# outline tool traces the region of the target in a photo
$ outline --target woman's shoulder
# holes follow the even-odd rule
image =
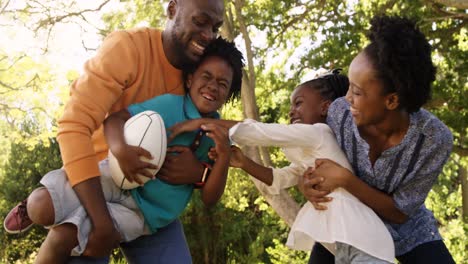
[[[349,110],[349,104],[346,100],[345,97],[341,97],[339,98],[338,98],[331,103],[328,111],[328,115],[332,114],[337,114],[345,112],[347,110]]]
[[[327,117],[327,123],[330,127],[332,130],[336,132],[336,130],[343,126],[342,122],[349,122],[352,120],[351,119],[347,117],[351,114],[349,114],[349,104],[345,99],[345,97],[341,97],[333,101],[328,110]]]
[[[441,143],[448,143],[452,144],[453,140],[452,134],[449,128],[439,119],[433,114],[426,110],[421,108],[418,112],[412,113],[414,120],[415,124],[415,128],[426,137],[433,141],[437,141]]]

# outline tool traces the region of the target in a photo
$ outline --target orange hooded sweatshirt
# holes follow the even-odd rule
[[[173,67],[167,59],[163,51],[161,31],[149,28],[142,28],[128,31],[118,31],[111,34],[106,38],[96,55],[85,63],[84,73],[71,85],[70,98],[65,107],[63,115],[58,122],[58,133],[57,137],[60,147],[64,167],[72,186],[91,178],[99,176],[98,162],[106,157],[108,149],[103,133],[103,121],[108,114],[125,108],[131,104],[144,101],[151,98],[165,93],[184,94],[181,75],[181,71]]]

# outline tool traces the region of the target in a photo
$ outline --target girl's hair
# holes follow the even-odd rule
[[[424,35],[416,26],[414,22],[408,19],[399,17],[378,16],[371,19],[371,26],[368,36],[371,43],[364,49],[364,53],[371,62],[376,73],[376,77],[383,82],[385,94],[395,92],[399,95],[400,108],[404,109],[410,113],[417,111],[430,99],[431,89],[431,84],[435,79],[436,68],[434,66],[431,59],[431,47]]]
[[[333,101],[338,98],[346,95],[349,87],[349,81],[347,76],[341,74],[341,69],[335,69],[330,72],[326,74],[320,76],[316,78],[305,82],[298,86],[304,86],[318,91],[323,99]]]
[[[244,67],[243,56],[241,52],[237,49],[234,43],[226,40],[221,37],[214,40],[206,47],[204,52],[200,59],[196,64],[189,68],[184,69],[182,73],[185,91],[188,93],[188,88],[186,85],[187,80],[189,75],[194,73],[204,60],[209,57],[218,57],[222,59],[229,64],[231,68],[233,73],[231,86],[228,93],[227,102],[240,97],[242,81],[242,68]]]

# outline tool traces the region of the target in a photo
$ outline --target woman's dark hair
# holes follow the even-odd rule
[[[378,16],[371,19],[371,27],[368,36],[371,43],[364,49],[364,53],[371,62],[376,72],[376,77],[383,82],[385,94],[396,92],[398,95],[401,109],[408,111],[409,113],[417,111],[430,99],[431,93],[431,84],[435,79],[436,68],[434,66],[431,59],[431,47],[424,35],[416,26],[414,22],[408,19],[399,17]]]
[[[206,47],[204,52],[200,59],[196,64],[189,68],[183,70],[183,79],[185,91],[188,93],[189,89],[186,85],[189,75],[194,73],[204,60],[209,57],[218,57],[222,59],[228,63],[232,69],[233,74],[232,81],[227,100],[227,102],[240,97],[242,81],[242,68],[244,67],[243,56],[241,52],[237,49],[234,43],[226,40],[218,36],[218,38],[214,40]]]
[[[305,86],[313,89],[319,91],[321,97],[325,100],[335,101],[335,99],[346,95],[349,87],[349,81],[347,76],[341,74],[341,69],[335,69],[328,73],[320,76],[314,79],[304,82],[298,86]]]

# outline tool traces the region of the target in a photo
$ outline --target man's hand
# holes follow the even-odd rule
[[[204,167],[189,148],[184,146],[174,146],[168,148],[166,158],[164,163],[162,167],[159,171],[156,177],[168,182],[172,184],[192,184],[200,181],[203,173]],[[177,152],[177,155],[172,154]]]
[[[97,228],[93,228],[89,234],[88,241],[86,248],[83,253],[83,256],[98,257],[107,257],[111,255],[113,249],[118,247],[120,242],[123,239],[113,225],[107,228],[103,227]]]

